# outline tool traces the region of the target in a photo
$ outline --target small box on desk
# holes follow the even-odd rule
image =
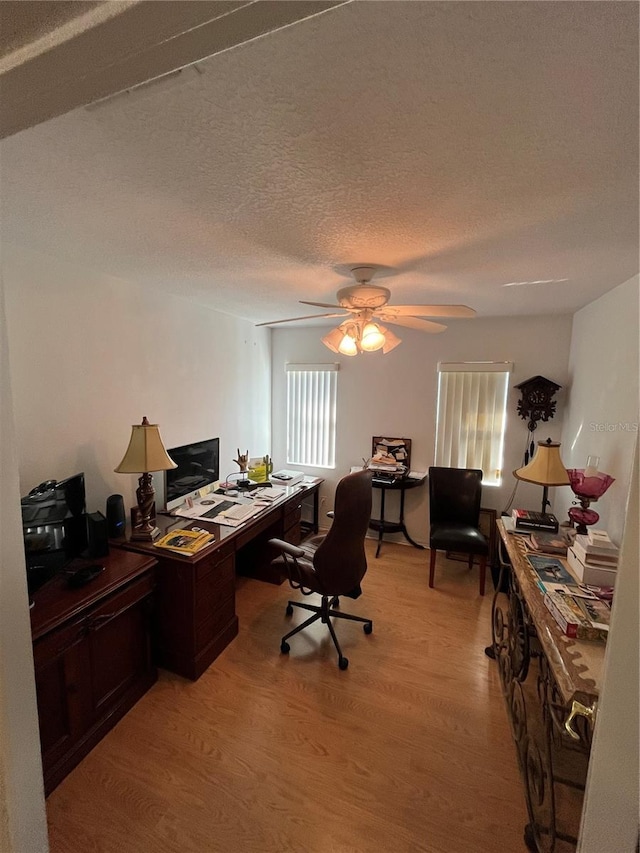
[[[614,587],[617,573],[615,568],[608,568],[600,566],[589,565],[581,561],[577,555],[573,547],[569,547],[567,554],[567,561],[571,570],[580,583],[597,586],[606,587]]]
[[[278,485],[287,486],[293,486],[303,481],[304,477],[304,473],[302,472],[287,470],[284,469],[277,472],[272,473],[270,477],[270,481]]]

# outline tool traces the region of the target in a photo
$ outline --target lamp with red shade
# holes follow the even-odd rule
[[[590,508],[591,504],[597,501],[608,489],[615,480],[609,475],[598,471],[599,457],[589,456],[587,460],[587,466],[583,469],[567,469],[571,488],[578,499],[579,506],[572,506],[568,512],[571,522],[576,525],[577,534],[587,535],[587,525],[597,524],[600,515],[594,510]]]

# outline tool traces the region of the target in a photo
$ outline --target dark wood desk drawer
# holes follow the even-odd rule
[[[234,544],[231,542],[223,545],[211,554],[205,558],[196,563],[195,570],[196,581],[198,582],[207,575],[215,570],[227,559],[234,554]]]
[[[246,545],[255,541],[260,534],[278,524],[282,516],[282,508],[274,508],[263,518],[259,519],[248,527],[246,531],[240,533],[236,539],[236,550],[240,550]],[[273,536],[277,536],[278,532],[274,530]]]
[[[302,514],[302,504],[298,503],[290,507],[288,505],[285,509],[283,528],[285,532],[289,530],[292,527],[300,523]]]

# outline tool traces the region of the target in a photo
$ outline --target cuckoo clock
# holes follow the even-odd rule
[[[561,386],[541,376],[537,375],[515,386],[521,393],[521,398],[518,402],[517,409],[519,416],[526,420],[529,432],[528,447],[524,455],[524,465],[526,465],[533,456],[535,446],[531,435],[536,429],[538,421],[549,421],[556,413],[556,402],[552,398]]]
[[[531,433],[536,429],[537,422],[541,420],[545,422],[552,418],[555,414],[557,402],[552,399],[561,386],[549,380],[542,376],[538,375],[527,380],[515,386],[521,391],[521,398],[518,402],[517,409],[519,416],[528,421],[528,428]]]

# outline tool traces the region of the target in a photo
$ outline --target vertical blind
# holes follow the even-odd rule
[[[472,362],[468,363],[439,363],[435,465],[447,467],[475,468],[483,470],[483,485],[501,485],[504,439],[509,374],[514,366],[509,362]]]
[[[337,372],[340,364],[287,364],[287,463],[316,467],[335,468],[337,387]]]

